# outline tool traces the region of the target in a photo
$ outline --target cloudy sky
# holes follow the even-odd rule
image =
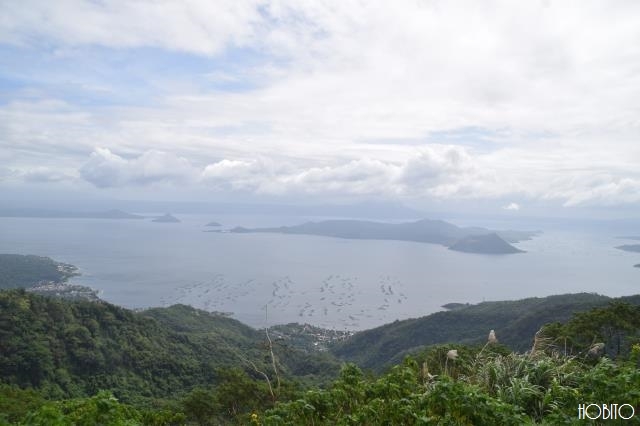
[[[540,205],[566,212],[589,208],[640,210],[640,1],[542,1],[242,1],[0,0],[0,194],[40,194],[45,192],[120,198],[223,200],[317,201],[390,200],[414,206],[476,204],[515,214]]]

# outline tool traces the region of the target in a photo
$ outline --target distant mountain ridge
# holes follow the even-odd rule
[[[116,208],[124,211],[145,212],[170,212],[178,214],[221,215],[234,216],[238,215],[265,216],[335,217],[354,218],[413,220],[426,216],[425,212],[416,210],[400,203],[368,201],[345,204],[297,204],[234,202],[172,201],[156,201],[107,199],[95,200],[79,199],[41,200],[18,200],[0,200],[0,211],[12,211],[11,216],[24,216],[20,212],[37,210],[78,211],[101,211]]]
[[[37,218],[85,218],[108,219],[143,219],[146,217],[143,216],[132,214],[116,209],[112,209],[104,211],[84,211],[69,211],[42,209],[23,208],[7,208],[3,209],[0,209],[0,217],[14,217]]]
[[[463,228],[441,220],[435,220],[424,219],[415,222],[395,223],[387,223],[357,220],[329,220],[317,222],[309,222],[294,226],[285,226],[274,228],[256,228],[252,229],[240,227],[233,228],[230,232],[241,233],[262,232],[315,235],[351,239],[364,239],[409,241],[438,244],[446,246],[450,249],[472,253],[499,254],[517,253],[522,251],[508,243],[529,239],[538,233],[526,231],[492,231],[487,229],[475,227]],[[476,240],[466,240],[471,237],[476,237]],[[493,235],[489,237],[482,236]]]
[[[629,245],[625,245],[617,246],[616,248],[624,251],[633,252],[640,252],[640,244],[633,244]]]

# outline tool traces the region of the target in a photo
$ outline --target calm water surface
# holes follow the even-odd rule
[[[277,323],[302,322],[338,329],[357,329],[368,328],[398,319],[420,316],[437,311],[444,303],[510,299],[573,292],[595,292],[612,296],[640,293],[640,269],[631,266],[640,262],[640,254],[628,253],[612,248],[626,242],[609,235],[598,235],[575,232],[546,232],[535,239],[517,244],[526,254],[495,256],[459,253],[436,245],[394,241],[351,240],[297,235],[211,233],[203,225],[212,220],[222,222],[225,228],[236,226],[269,226],[303,223],[305,218],[268,218],[180,215],[181,224],[155,223],[145,220],[0,218],[0,252],[43,255],[78,266],[82,275],[71,282],[99,289],[102,299],[131,309],[184,303],[212,311],[233,312],[234,317],[256,327]]]

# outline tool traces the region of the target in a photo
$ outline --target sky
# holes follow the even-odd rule
[[[308,203],[361,201],[396,202],[419,208],[466,209],[514,215],[620,212],[640,214],[640,2],[634,1],[308,1],[216,1],[0,0],[0,194],[3,198],[61,196],[133,199]]]

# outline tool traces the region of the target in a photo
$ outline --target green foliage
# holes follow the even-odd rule
[[[331,425],[390,424],[416,425],[423,424],[452,425],[498,424],[505,425],[521,425],[525,417],[517,408],[498,400],[485,393],[478,387],[472,384],[452,379],[446,376],[432,381],[426,381],[416,363],[407,359],[403,364],[392,368],[389,373],[378,379],[366,378],[361,371],[353,365],[346,365],[343,369],[340,377],[330,389],[309,391],[301,398],[295,401],[279,404],[273,409],[266,412],[264,423],[268,425],[321,424]]]
[[[214,424],[221,412],[221,407],[217,404],[215,392],[211,390],[199,387],[192,390],[182,401],[184,411],[188,419],[204,426]]]
[[[618,364],[604,358],[594,366],[581,362],[576,358],[557,355],[550,356],[542,352],[526,355],[458,346],[458,351],[466,352],[455,360],[459,364],[457,372],[441,367],[440,374],[435,375],[427,367],[428,361],[409,358],[379,378],[366,377],[356,365],[345,365],[339,378],[329,389],[308,391],[295,400],[278,404],[266,412],[262,422],[267,425],[291,425],[304,424],[327,425],[385,425],[389,424],[418,425],[507,425],[538,424],[578,424],[577,413],[578,404],[626,403],[640,408],[640,370],[631,362]],[[444,347],[437,347],[424,354],[425,359],[438,359]]]
[[[191,391],[182,401],[182,411],[186,414],[188,419],[200,425],[208,425],[221,424],[231,420],[244,424],[249,422],[252,413],[273,407],[274,401],[265,382],[251,377],[242,369],[235,368],[231,369],[218,370],[216,374],[218,378],[217,386],[209,388],[197,388]],[[296,387],[292,387],[290,382],[283,382],[281,387],[276,389],[276,398],[283,400],[290,400],[298,391]]]
[[[48,403],[43,405],[37,410],[28,414],[24,419],[23,424],[31,426],[57,426],[92,425],[115,426],[151,425],[155,426],[184,424],[185,418],[184,414],[156,411],[140,410],[121,403],[110,392],[102,391],[93,397]]]
[[[110,389],[120,399],[126,402],[145,403],[157,398],[175,398],[198,386],[208,386],[220,380],[215,372],[217,368],[243,367],[257,377],[254,367],[245,361],[251,360],[257,368],[274,378],[270,355],[265,344],[265,335],[233,319],[183,306],[177,306],[137,313],[105,303],[82,301],[68,301],[37,296],[21,290],[0,291],[0,381],[25,388],[32,387],[44,391],[49,398],[66,398],[92,395],[103,389]],[[281,377],[292,379],[297,376],[315,380],[337,373],[337,362],[327,358],[327,354],[300,353],[294,348],[276,348],[274,352]],[[319,372],[317,365],[323,366],[324,370]],[[313,360],[317,357],[320,362],[316,365]]]
[[[140,424],[141,418],[140,413],[136,410],[125,405],[120,404],[114,396],[107,392],[102,392],[91,398],[65,401],[56,403],[49,403],[44,405],[37,411],[27,416],[25,423],[32,425],[73,425],[78,424],[82,425],[99,424],[112,426],[121,425],[133,425]]]
[[[566,353],[585,355],[595,358],[600,355],[605,354],[612,359],[629,357],[632,345],[640,340],[640,307],[618,301],[614,301],[607,306],[576,314],[572,319],[565,324],[551,324],[545,327],[544,334],[558,346],[562,346]],[[598,344],[602,344],[601,348],[593,346]]]
[[[30,412],[36,409],[44,404],[45,400],[40,393],[32,389],[22,389],[16,386],[4,385],[0,385],[0,426],[5,422],[16,422]]]

